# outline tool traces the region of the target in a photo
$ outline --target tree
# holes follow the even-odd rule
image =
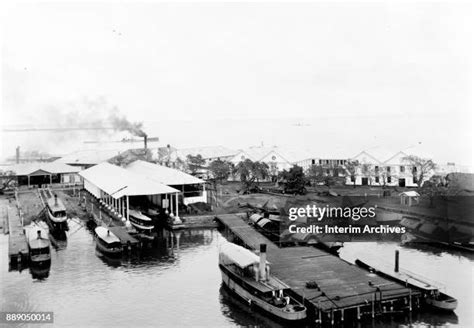
[[[259,184],[261,178],[261,180],[263,180],[267,179],[270,175],[269,174],[269,167],[266,163],[256,161],[258,162],[253,162],[253,164],[251,167],[252,174],[255,178],[257,185]]]
[[[249,159],[245,159],[247,160],[242,161],[237,164],[234,169],[234,173],[239,175],[242,183],[246,191],[250,190],[254,186],[259,184],[260,179],[264,180],[269,177],[269,168],[267,164],[262,162],[254,162]]]
[[[378,170],[378,171],[375,172],[375,176],[379,178],[379,184],[380,184],[384,187],[386,187],[388,180],[388,176],[389,176],[387,171],[384,166],[380,166]]]
[[[435,181],[426,181],[423,185],[419,190],[421,194],[425,195],[429,198],[430,202],[430,207],[434,207],[434,200],[437,198],[442,197],[446,197],[448,194],[448,190],[444,185],[436,183]]]
[[[312,165],[308,168],[307,175],[308,179],[315,185],[319,183],[324,182],[324,169],[322,165],[318,165],[314,164],[316,165]]]
[[[298,193],[303,193],[305,189],[306,179],[302,168],[296,165],[295,165],[288,171],[284,170],[280,175],[280,176],[283,181],[285,192]]]
[[[436,164],[430,159],[422,158],[415,155],[410,155],[403,158],[402,160],[409,163],[412,168],[412,173],[413,177],[416,181],[418,187],[422,187],[423,183],[434,169],[436,168]]]
[[[13,171],[9,170],[7,171],[0,171],[0,182],[1,180],[0,189],[0,193],[12,186],[16,178],[16,174]]]
[[[353,186],[355,189],[356,185],[356,178],[357,170],[359,166],[359,162],[357,160],[355,161],[347,161],[346,165],[345,163],[345,168],[349,175],[353,183]]]
[[[370,185],[372,185],[372,179],[374,175],[375,177],[375,171],[374,167],[371,164],[365,163],[361,165],[361,171],[364,176],[368,178],[369,184]]]
[[[189,154],[186,158],[186,164],[188,169],[191,174],[196,174],[196,172],[204,166],[205,162],[205,161],[200,154],[196,155],[194,155]]]
[[[214,161],[209,164],[208,168],[214,179],[215,179],[221,183],[223,182],[221,181],[227,180],[232,170],[232,166],[229,162],[218,159]]]
[[[180,158],[179,157],[177,158],[176,159],[174,163],[174,167],[179,170],[184,171],[186,170],[186,165],[185,161],[184,161]]]

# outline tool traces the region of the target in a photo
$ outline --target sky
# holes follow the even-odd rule
[[[326,153],[334,148],[351,151],[386,145],[397,150],[422,144],[435,159],[472,165],[472,54],[473,8],[469,2],[388,1],[382,2],[304,2],[300,3],[242,2],[171,3],[159,2],[10,2],[2,9],[1,80],[1,128],[19,126],[68,126],[101,120],[105,122],[109,111],[117,110],[133,122],[143,122],[149,134],[159,136],[163,143],[186,147],[220,144],[238,148],[255,144],[288,144]],[[13,154],[16,144],[25,149],[39,149],[55,153],[64,151],[80,140],[99,137],[92,134],[13,133],[2,131],[0,157]],[[296,122],[311,127],[287,133]],[[264,122],[265,130],[255,123]]]

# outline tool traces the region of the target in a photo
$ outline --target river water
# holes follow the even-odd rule
[[[54,311],[55,326],[61,327],[70,326],[92,327],[107,326],[163,326],[224,327],[247,326],[276,327],[280,325],[262,314],[254,312],[222,288],[218,262],[218,245],[225,242],[225,238],[215,229],[187,230],[176,233],[173,238],[162,238],[158,246],[141,254],[140,258],[118,261],[107,260],[95,252],[95,243],[90,232],[78,223],[71,220],[67,248],[52,251],[52,264],[47,277],[37,278],[27,269],[21,272],[8,270],[7,250],[8,246],[8,235],[0,235],[0,273],[1,311]],[[472,287],[473,260],[460,253],[448,253],[431,247],[419,248],[400,248],[397,244],[381,243],[351,243],[342,248],[341,255],[349,261],[359,254],[368,250],[378,256],[391,259],[396,248],[400,249],[401,266],[445,284],[448,292],[459,299],[459,307],[455,314],[446,315],[431,313],[415,315],[411,318],[391,318],[387,320],[358,323],[357,327],[398,327],[411,323],[415,326],[424,327],[428,324],[468,327],[472,325],[473,292]]]

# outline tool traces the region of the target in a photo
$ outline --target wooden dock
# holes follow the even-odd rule
[[[26,238],[18,211],[18,209],[12,204],[5,202],[2,207],[6,208],[6,218],[8,227],[9,239],[9,246],[8,253],[10,261],[10,268],[22,267],[26,267],[28,264],[29,253]]]
[[[270,263],[272,274],[290,286],[296,297],[304,301],[310,313],[319,323],[324,322],[344,321],[348,314],[352,317],[359,319],[363,316],[373,317],[380,314],[406,310],[410,311],[420,304],[420,292],[408,288],[401,284],[370,273],[331,254],[313,247],[292,247],[280,248],[248,224],[242,217],[235,215],[220,215],[216,218],[231,235],[247,247],[257,250],[262,243],[267,244],[267,258]],[[310,289],[306,284],[310,283]]]
[[[123,245],[127,245],[130,243],[131,246],[134,247],[138,245],[139,241],[128,233],[125,227],[121,226],[110,226],[106,228],[108,229],[119,238],[122,244]]]

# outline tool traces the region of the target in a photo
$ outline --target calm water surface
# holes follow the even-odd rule
[[[29,269],[9,272],[7,255],[8,235],[0,235],[1,260],[1,311],[54,311],[55,326],[165,326],[209,326],[218,327],[253,326],[274,327],[280,325],[262,314],[254,312],[223,289],[217,262],[218,245],[226,241],[216,229],[190,230],[179,232],[172,238],[163,238],[158,246],[135,259],[122,261],[109,261],[95,252],[95,243],[90,232],[75,222],[71,222],[67,248],[53,251],[51,268],[47,277],[39,279],[33,277]],[[436,248],[401,248],[401,266],[446,284],[448,292],[459,299],[459,307],[455,315],[425,314],[412,317],[411,322],[420,327],[427,323],[468,327],[472,325],[472,278],[473,260],[456,253],[439,252]],[[349,261],[362,251],[392,259],[394,249],[399,248],[396,244],[354,243],[342,249],[341,255]],[[356,326],[396,327],[410,322],[410,318],[397,318],[382,322],[363,323]]]

